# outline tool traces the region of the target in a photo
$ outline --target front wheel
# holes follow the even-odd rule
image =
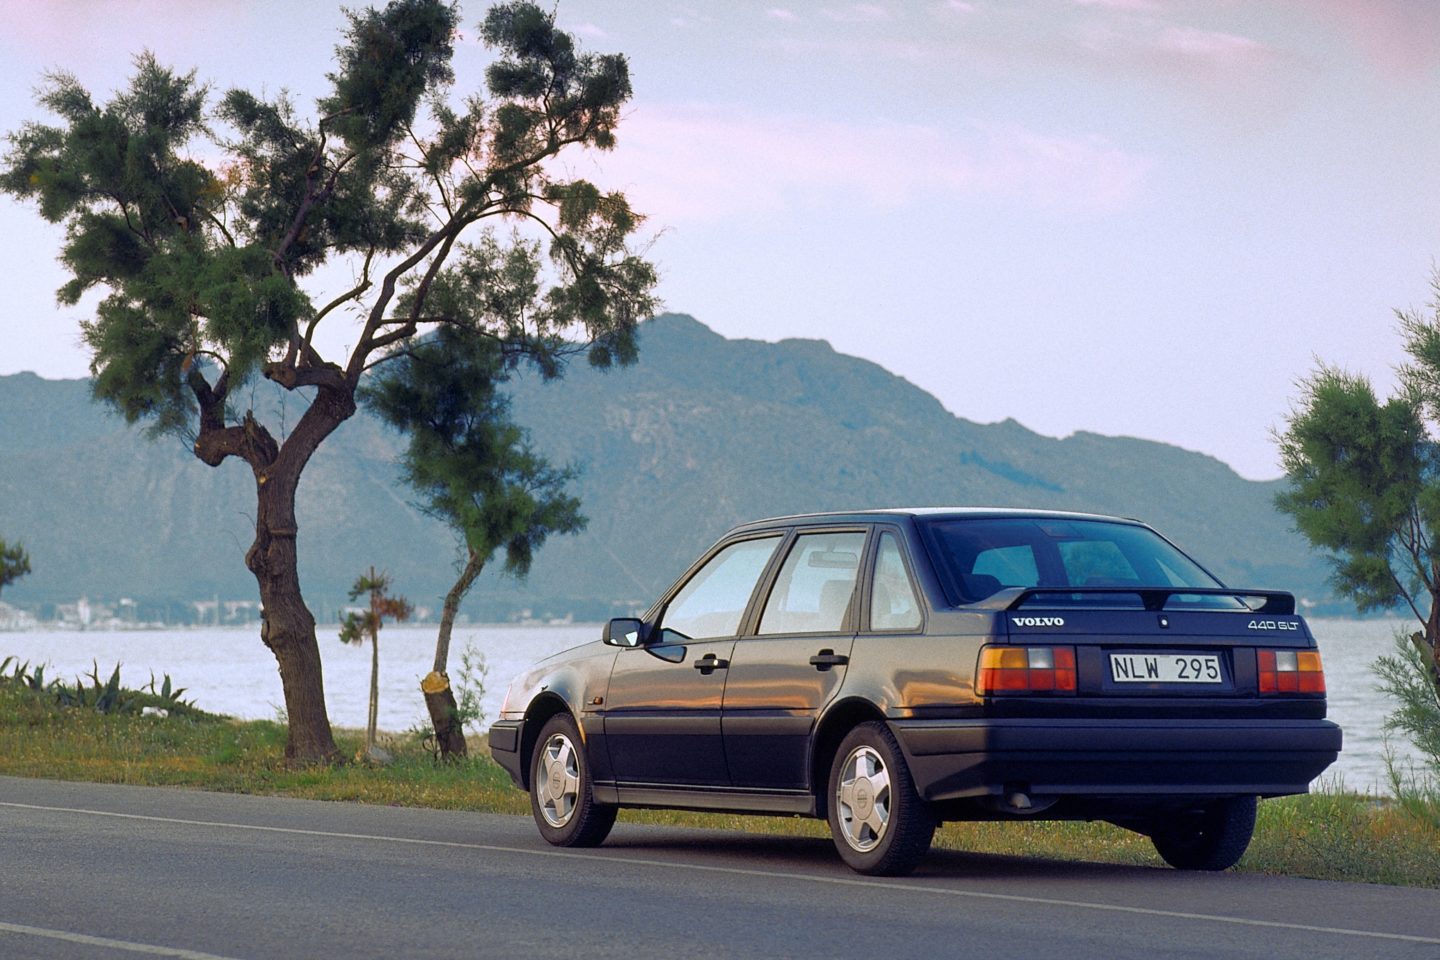
[[[1257,797],[1249,796],[1214,801],[1198,813],[1188,815],[1169,823],[1157,823],[1152,834],[1152,843],[1161,857],[1174,868],[1184,870],[1221,871],[1235,865],[1245,853],[1253,834],[1257,807]]]
[[[854,870],[868,875],[904,875],[914,870],[929,850],[937,824],[932,811],[916,790],[898,743],[885,723],[869,722],[858,725],[842,742],[836,754],[829,779],[828,817],[835,845],[842,859]]]
[[[530,792],[533,817],[543,838],[555,846],[584,847],[597,846],[604,841],[613,826],[618,811],[616,807],[599,804],[593,799],[591,778],[578,729],[570,715],[561,713],[551,718],[541,730],[531,762]]]

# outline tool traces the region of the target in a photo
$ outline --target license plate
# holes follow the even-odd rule
[[[1222,678],[1218,655],[1128,654],[1110,654],[1112,679],[1117,682],[1170,683],[1222,683]]]

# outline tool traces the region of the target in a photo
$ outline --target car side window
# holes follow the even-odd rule
[[[886,532],[881,535],[873,577],[870,612],[871,630],[911,630],[921,626],[921,613],[916,595],[905,566],[898,540],[893,533]]]
[[[781,539],[775,536],[741,541],[725,547],[692,576],[669,603],[662,619],[665,640],[701,639],[734,636],[758,579]]]
[[[832,633],[842,630],[853,595],[866,536],[864,532],[805,534],[797,537],[777,577],[761,618],[759,634]]]

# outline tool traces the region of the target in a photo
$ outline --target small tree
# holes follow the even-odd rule
[[[432,340],[411,347],[385,369],[363,393],[364,402],[411,438],[403,459],[405,477],[420,496],[422,509],[449,525],[459,538],[462,556],[459,575],[444,599],[433,670],[421,684],[442,757],[466,756],[467,749],[447,671],[451,634],[461,601],[497,550],[505,549],[505,572],[522,578],[527,575],[535,552],[551,533],[572,533],[584,528],[578,500],[564,493],[565,484],[575,475],[573,469],[554,469],[530,448],[525,433],[508,418],[508,399],[497,389],[508,368],[503,352],[491,346],[448,342],[469,336],[462,331],[440,330]]]
[[[31,572],[30,559],[22,544],[17,542],[13,546],[7,544],[5,540],[0,539],[0,590]]]
[[[349,596],[352,601],[368,595],[368,609],[361,613],[349,612],[341,623],[340,640],[345,643],[362,645],[367,637],[371,640],[372,651],[368,718],[366,731],[365,756],[375,757],[378,719],[378,634],[385,618],[402,622],[410,616],[412,609],[406,598],[390,595],[391,580],[388,574],[377,573],[373,565],[367,573],[357,579],[351,589]]]
[[[1440,765],[1440,561],[1440,365],[1440,275],[1431,282],[1434,295],[1429,316],[1413,311],[1397,312],[1410,361],[1398,368],[1399,393],[1382,402],[1366,378],[1325,365],[1301,383],[1302,395],[1278,439],[1290,489],[1277,497],[1277,506],[1294,518],[1298,530],[1314,545],[1330,552],[1334,567],[1333,583],[1340,593],[1353,599],[1361,611],[1405,606],[1422,629],[1402,632],[1398,657],[1384,657],[1378,667],[1383,689],[1398,698],[1403,708],[1389,719],[1389,725],[1406,731]]]
[[[29,123],[10,137],[11,150],[0,167],[0,190],[36,205],[41,216],[67,229],[61,258],[70,276],[58,299],[74,306],[92,289],[102,292],[94,317],[83,324],[96,396],[133,421],[185,437],[198,459],[213,467],[235,458],[254,474],[255,537],[245,557],[263,603],[261,639],[278,661],[289,727],[286,757],[297,762],[335,759],[313,617],[302,596],[297,561],[296,495],[303,470],[322,443],[354,413],[362,375],[435,326],[468,330],[467,344],[489,342],[557,377],[576,348],[597,367],[635,359],[635,325],[653,312],[654,269],[626,246],[641,222],[622,195],[567,176],[562,154],[612,148],[631,85],[624,56],[585,54],[544,9],[528,2],[499,3],[485,15],[478,34],[496,55],[484,78],[454,97],[453,56],[460,12],[447,0],[392,0],[381,9],[354,10],[328,73],[330,89],[308,114],[283,93],[270,97],[235,88],[211,103],[209,88],[143,54],[129,85],[103,104],[64,72],[48,76],[39,97],[59,123]],[[257,378],[304,398],[304,412],[287,432],[245,405]],[[523,227],[542,242],[502,243],[490,226]],[[355,278],[312,299],[302,280]],[[344,337],[323,337],[336,324],[345,324]],[[333,354],[325,343],[349,344]]]

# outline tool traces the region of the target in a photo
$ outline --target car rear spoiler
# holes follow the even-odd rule
[[[1163,610],[1172,596],[1210,596],[1234,598],[1244,604],[1248,612],[1276,615],[1294,615],[1296,602],[1293,594],[1282,591],[1220,588],[1172,587],[1068,587],[1013,587],[1005,588],[969,607],[990,610],[1016,610],[1037,597],[1061,595],[1070,596],[1078,595],[1103,597],[1110,595],[1140,597],[1146,610],[1155,611]]]

